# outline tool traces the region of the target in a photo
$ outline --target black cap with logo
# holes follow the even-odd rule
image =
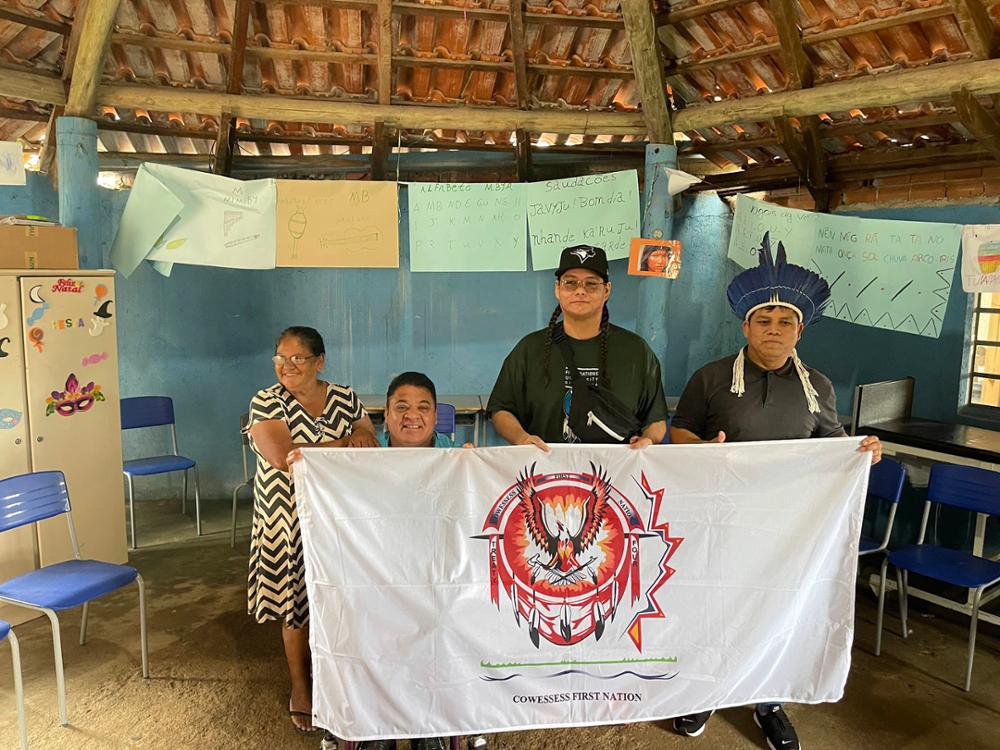
[[[609,280],[608,263],[605,251],[599,247],[588,245],[578,245],[566,248],[562,251],[558,268],[554,274],[558,278],[567,271],[574,269],[583,269],[591,271],[599,275],[605,282]]]

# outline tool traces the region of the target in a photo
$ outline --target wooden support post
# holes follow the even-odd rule
[[[807,117],[800,120],[801,131],[796,130],[786,118],[775,118],[773,123],[780,144],[803,181],[815,202],[817,211],[825,213],[829,211],[830,197],[827,181],[827,162],[819,129],[818,117]]]
[[[530,103],[528,87],[527,66],[524,29],[523,0],[509,0],[509,12],[511,41],[514,60],[514,68],[516,84],[516,94],[519,109],[527,109]]]
[[[377,51],[378,63],[377,81],[378,89],[378,103],[386,105],[391,104],[392,88],[392,61],[393,53],[392,30],[392,0],[378,0],[377,22],[378,26],[378,47]]]
[[[249,15],[251,0],[236,0],[236,4],[232,37],[232,46],[229,58],[229,74],[226,91],[230,94],[239,94],[242,89],[243,70],[247,43]]]
[[[371,157],[371,172],[372,180],[381,181],[389,179],[389,157],[392,152],[392,130],[381,121],[374,123]]]
[[[956,18],[971,52],[976,59],[986,59],[998,56],[1000,52],[1000,33],[995,26],[985,5],[982,0],[952,0]]]
[[[38,171],[50,175],[54,187],[58,189],[56,165],[57,137],[57,121],[64,113],[64,106],[54,106],[50,116],[46,128],[45,141],[40,151]]]
[[[215,143],[215,149],[212,161],[212,173],[219,175],[229,175],[232,170],[233,152],[236,146],[235,117],[229,113],[223,113],[220,118],[219,126]]]
[[[75,23],[82,24],[74,67],[72,71],[72,81],[66,105],[67,114],[73,116],[90,116],[95,108],[99,84],[102,76],[105,55],[113,28],[120,0],[87,0],[82,19],[77,18]]]
[[[671,123],[671,114],[666,96],[666,84],[662,46],[658,41],[651,0],[622,0],[621,6],[631,50],[632,62],[650,142],[672,146],[674,129]]]
[[[958,115],[962,123],[975,137],[980,146],[987,150],[996,159],[1000,160],[1000,120],[995,112],[988,111],[967,89],[963,88],[953,94],[953,100]]]
[[[515,146],[516,164],[516,178],[518,182],[529,182],[531,179],[532,165],[531,154],[531,140],[530,133],[522,129],[516,129],[515,134],[516,142]]]

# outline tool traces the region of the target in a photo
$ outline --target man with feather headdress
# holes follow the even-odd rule
[[[773,257],[767,233],[759,250],[759,266],[739,273],[726,291],[732,311],[740,318],[747,343],[738,353],[710,363],[695,372],[685,387],[670,426],[671,443],[708,443],[834,437],[847,435],[837,417],[835,392],[829,378],[802,363],[795,349],[805,327],[819,319],[830,298],[829,285],[821,276],[803,267],[788,263],[782,243]],[[756,706],[754,720],[761,727],[771,750],[800,750],[797,735],[780,704],[770,703]],[[676,718],[673,723],[676,732],[689,736],[701,735],[712,711]],[[882,448],[877,437],[866,437],[858,450],[871,452],[873,464],[880,460]]]

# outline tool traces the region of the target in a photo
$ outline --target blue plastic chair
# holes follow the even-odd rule
[[[872,554],[883,552],[888,548],[894,521],[906,477],[905,468],[899,463],[890,459],[883,459],[878,463],[871,467],[868,487],[867,502],[874,502],[884,501],[891,503],[885,530],[881,541],[862,535],[859,544],[859,557]]]
[[[161,396],[143,396],[121,399],[120,404],[122,430],[169,425],[173,454],[146,457],[124,461],[123,471],[128,487],[128,507],[132,549],[137,548],[134,508],[134,493],[133,478],[182,471],[183,475],[182,513],[186,511],[186,501],[188,490],[188,471],[194,474],[194,492],[197,536],[203,534],[200,511],[200,489],[196,461],[178,453],[174,411],[171,397]]]
[[[129,566],[80,558],[75,529],[72,521],[70,503],[64,475],[57,470],[15,476],[0,480],[0,533],[28,524],[65,514],[74,557],[66,561],[46,566],[0,583],[0,601],[42,612],[49,618],[53,636],[60,723],[64,726],[68,724],[66,707],[64,673],[58,616],[57,612],[83,605],[80,638],[80,644],[85,646],[89,602],[133,582],[137,583],[139,591],[140,631],[143,677],[149,677],[144,583],[137,570]]]
[[[438,403],[436,420],[435,431],[441,434],[449,435],[453,441],[456,433],[456,408],[454,405],[445,403]]]
[[[9,623],[0,619],[0,640],[9,639],[13,664],[14,684],[20,741],[21,750],[27,750],[28,746],[27,740],[20,657],[20,653],[17,639]]]
[[[969,590],[973,597],[968,647],[967,671],[964,689],[970,691],[979,607],[984,589],[1000,582],[1000,562],[959,550],[924,543],[931,505],[935,503],[964,509],[979,514],[1000,515],[1000,473],[980,468],[946,464],[932,466],[917,544],[889,552],[882,565],[877,624],[876,655],[880,654],[884,604],[884,593],[887,568],[890,563],[896,568],[897,585],[900,598],[900,611],[903,639],[907,638],[907,572],[912,572]]]

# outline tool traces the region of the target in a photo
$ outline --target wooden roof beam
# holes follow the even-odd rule
[[[88,116],[92,115],[96,105],[98,87],[102,76],[105,55],[107,50],[120,0],[89,0],[82,6],[84,17],[75,21],[82,24],[69,93],[66,104],[66,114],[70,116]]]
[[[944,4],[904,11],[851,25],[826,30],[801,33],[801,44],[805,46],[816,45],[855,35],[871,33],[907,24],[923,22],[954,14],[953,8]],[[780,42],[767,42],[727,53],[713,55],[694,61],[677,63],[667,70],[668,75],[681,74],[722,64],[730,64],[757,57],[781,53],[782,47]]]
[[[243,72],[245,56],[247,46],[249,15],[251,0],[236,0],[231,49],[229,59],[229,73],[227,85],[227,92],[231,94],[239,94],[242,89]]]
[[[862,77],[840,82],[825,84],[811,89],[787,91],[744,99],[688,107],[674,114],[673,125],[680,132],[737,123],[761,122],[776,117],[798,117],[873,107],[883,107],[925,102],[950,97],[952,92],[964,87],[976,95],[1000,93],[1000,60],[988,60],[941,66],[929,66],[920,69]]]
[[[392,96],[392,62],[394,46],[392,38],[392,0],[378,0],[377,22],[378,26],[377,57],[378,57],[377,80],[378,102],[382,104],[390,104]]]
[[[393,9],[396,14],[442,17],[455,19],[456,17],[473,20],[506,23],[510,17],[507,10],[477,7],[463,7],[462,5],[430,4],[414,2],[395,2]],[[564,26],[615,29],[622,29],[624,25],[623,18],[611,15],[604,16],[574,15],[553,12],[549,13],[534,12],[529,9],[524,14],[524,23]]]
[[[711,0],[700,4],[692,4],[681,10],[657,14],[655,21],[657,26],[675,25],[682,22],[720,11],[730,10],[751,0]]]
[[[204,113],[231,111],[238,116],[296,122],[317,122],[366,125],[378,119],[397,127],[418,130],[441,127],[460,129],[511,130],[521,127],[528,131],[618,135],[634,135],[647,133],[641,112],[594,112],[553,109],[524,111],[498,107],[458,107],[403,105],[376,105],[330,99],[285,97],[274,95],[229,95],[224,93],[159,86],[104,84],[98,89],[98,101],[103,105],[165,111]],[[981,96],[1000,93],[1000,59],[923,68],[832,83],[811,89],[689,107],[673,114],[673,127],[678,132],[742,123],[762,122],[775,117],[798,117],[870,107],[884,107],[946,98],[964,86],[972,95]],[[48,76],[0,66],[0,95],[47,104],[64,104],[67,98],[61,80]]]
[[[107,84],[100,87],[100,101],[115,106],[160,111],[206,113],[228,111],[239,117],[272,119],[277,121],[366,125],[379,120],[394,128],[421,130],[430,129],[512,130],[522,127],[530,132],[546,132],[592,134],[636,134],[646,132],[642,113],[568,111],[553,109],[525,111],[500,107],[380,105],[330,99],[285,97],[276,95],[237,95],[169,87]],[[4,78],[0,75],[0,95],[5,93]]]
[[[797,88],[811,88],[814,80],[814,70],[803,49],[802,38],[795,14],[795,10],[791,0],[768,0],[768,4],[777,29],[781,48],[781,56],[792,87]]]
[[[995,112],[986,109],[965,87],[953,94],[953,98],[958,116],[962,123],[975,137],[979,145],[984,148],[997,159],[1000,160],[1000,123]]]
[[[674,143],[670,109],[666,96],[666,85],[662,47],[657,37],[651,0],[621,0],[621,6],[631,50],[632,62],[650,142],[670,145]]]
[[[1000,52],[1000,34],[995,26],[985,5],[981,0],[951,0],[951,4],[954,8],[955,15],[970,50],[976,59],[986,59],[998,56]]]
[[[29,14],[9,7],[0,7],[0,20],[4,20],[23,25],[28,27],[41,29],[47,31],[63,35],[68,35],[71,29],[71,25],[66,23],[56,21],[47,17]]]
[[[519,109],[527,109],[529,105],[529,97],[524,26],[524,0],[509,0],[509,25],[514,62],[517,101]]]

